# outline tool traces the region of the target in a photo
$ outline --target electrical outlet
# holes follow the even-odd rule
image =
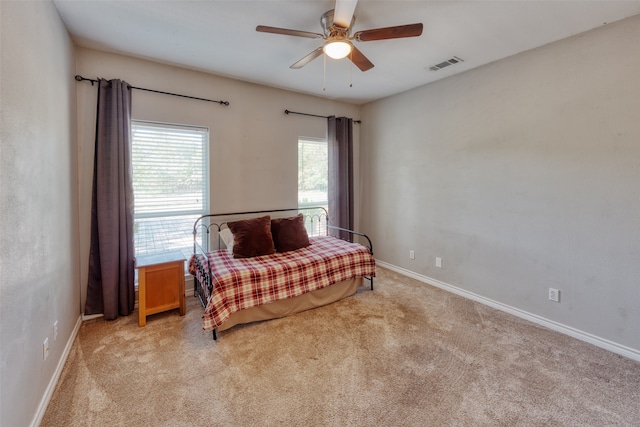
[[[410,250],[409,253],[409,258],[412,260],[416,259],[415,258],[415,254],[414,250]]]
[[[556,302],[560,302],[560,291],[556,289],[552,288],[549,288],[549,291],[548,296],[549,300]]]
[[[49,346],[48,337],[44,340],[43,345],[43,360],[46,360],[48,357],[49,350]]]
[[[442,258],[438,257],[436,257],[435,260],[435,266],[438,268],[442,268]]]
[[[53,325],[53,337],[54,343],[57,339],[58,331],[58,321],[56,320]]]

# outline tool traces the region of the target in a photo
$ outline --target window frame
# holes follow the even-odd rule
[[[211,166],[210,151],[211,139],[209,127],[203,126],[185,124],[171,123],[156,121],[131,119],[132,172],[133,182],[135,186],[135,174],[133,162],[134,136],[134,130],[137,125],[161,129],[174,129],[191,130],[195,132],[199,132],[205,136],[202,146],[202,193],[203,201],[201,209],[172,210],[166,211],[145,212],[143,213],[136,212],[136,203],[134,197],[134,223],[140,220],[159,218],[177,218],[191,216],[200,216],[209,213],[211,204],[210,183]],[[159,254],[164,252],[147,252],[141,249],[141,252],[137,246],[133,248],[136,256],[148,254]],[[167,242],[171,242],[171,239],[166,239]]]

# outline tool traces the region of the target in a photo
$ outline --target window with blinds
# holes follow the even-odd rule
[[[139,121],[132,121],[132,156],[134,203],[134,235],[136,256],[182,250],[187,257],[192,250],[193,244],[192,229],[195,219],[209,211],[209,172],[208,163],[209,128]]]
[[[298,143],[298,206],[323,206],[326,208],[328,204],[328,146],[326,141],[308,138],[299,138]]]

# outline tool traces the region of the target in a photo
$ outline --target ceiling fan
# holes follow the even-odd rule
[[[291,69],[299,69],[324,53],[335,59],[347,57],[363,72],[373,68],[374,64],[357,48],[353,45],[353,41],[362,42],[400,38],[414,37],[422,35],[423,24],[420,23],[358,31],[351,35],[351,30],[355,22],[354,12],[358,0],[336,0],[335,9],[328,11],[322,15],[320,22],[323,29],[323,34],[311,32],[273,27],[260,25],[256,27],[256,31],[261,32],[311,38],[324,38],[325,43],[292,65]]]

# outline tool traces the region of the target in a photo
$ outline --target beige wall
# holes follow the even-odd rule
[[[364,106],[362,135],[363,195],[363,229],[373,235],[378,259],[423,276],[580,331],[634,352],[640,358],[640,53],[640,16],[622,21]],[[550,302],[546,296],[550,286],[561,290],[561,304]],[[435,256],[443,258],[443,268],[434,267]],[[416,260],[409,260],[409,250],[415,250]]]
[[[228,212],[292,207],[297,205],[297,141],[299,136],[326,138],[326,119],[284,114],[284,109],[321,115],[332,115],[359,118],[360,107],[326,99],[284,91],[177,67],[79,47],[77,51],[77,73],[87,78],[122,79],[135,86],[230,102],[227,106],[134,90],[132,114],[135,119],[206,126],[210,128],[211,210],[215,212]],[[84,305],[90,230],[90,214],[95,118],[96,88],[86,82],[77,84],[78,122],[82,288],[82,300]],[[359,125],[353,125],[356,150],[358,146]]]
[[[14,2],[0,1],[1,50],[1,69],[0,224],[0,426],[25,426],[37,421],[55,384],[55,375],[80,319],[79,254],[78,248],[76,167],[74,54],[73,46],[53,4],[49,2]],[[43,362],[43,341],[49,337],[49,357]],[[54,341],[52,324],[58,320],[58,337]]]

